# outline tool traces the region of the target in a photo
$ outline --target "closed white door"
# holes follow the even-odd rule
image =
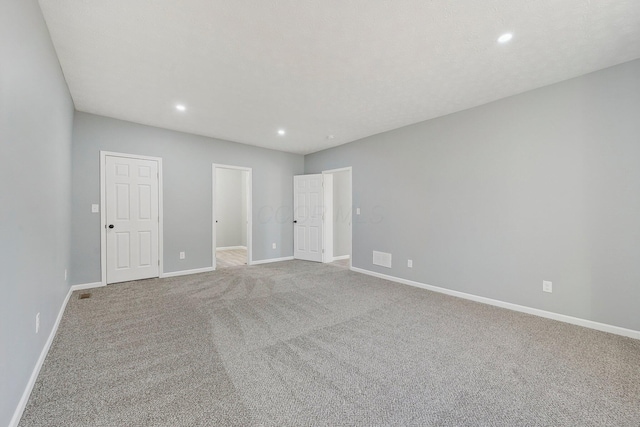
[[[105,156],[106,224],[106,264],[107,284],[154,277],[159,277],[159,192],[158,161],[112,156]]]
[[[323,249],[323,216],[324,212],[323,197],[323,174],[315,174],[313,175],[302,175],[294,177],[294,258],[304,260],[322,262],[323,258],[322,247]]]

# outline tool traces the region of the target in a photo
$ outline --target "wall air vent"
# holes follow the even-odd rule
[[[389,253],[380,252],[376,251],[373,251],[373,264],[389,268],[391,268],[392,264],[392,255]]]

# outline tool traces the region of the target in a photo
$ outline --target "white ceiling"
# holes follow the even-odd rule
[[[640,57],[640,0],[627,0],[193,0],[39,0],[77,110],[150,125],[291,152],[305,154],[420,121],[437,117]],[[503,46],[495,41],[504,32],[513,32],[514,40]],[[185,103],[187,110],[181,113],[174,108],[177,103]],[[284,137],[277,134],[279,128],[287,129]]]

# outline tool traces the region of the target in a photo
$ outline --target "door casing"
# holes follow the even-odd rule
[[[101,221],[100,225],[101,235],[100,241],[101,265],[101,285],[107,285],[107,245],[106,228],[107,224],[106,211],[106,157],[111,156],[145,160],[156,161],[158,164],[158,209],[159,216],[158,237],[159,276],[163,276],[163,201],[163,183],[162,158],[158,157],[146,156],[115,152],[105,151],[100,151],[100,215]]]
[[[349,227],[350,240],[349,265],[352,266],[353,240],[353,214],[352,210],[353,202],[353,178],[352,167],[346,167],[323,171],[322,172],[325,184],[324,188],[325,200],[324,230],[325,236],[325,249],[323,259],[324,263],[332,262],[340,258],[335,259],[334,254],[333,240],[334,214],[335,208],[333,201],[333,174],[341,172],[349,172],[351,185],[349,189],[350,207],[350,215],[351,215]]]

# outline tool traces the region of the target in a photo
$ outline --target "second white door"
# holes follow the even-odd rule
[[[294,177],[294,258],[303,260],[323,262],[323,216],[324,212],[323,195],[323,178],[322,174],[316,174],[312,175],[302,175]]]
[[[113,283],[155,277],[159,277],[159,181],[157,161],[107,155],[105,159],[106,221],[106,283]]]

